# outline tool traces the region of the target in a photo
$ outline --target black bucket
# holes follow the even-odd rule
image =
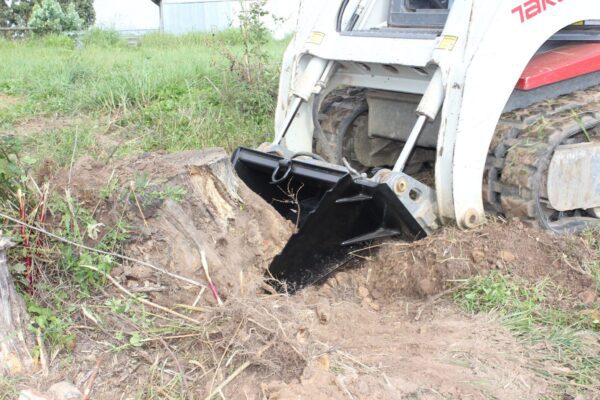
[[[239,147],[232,156],[232,163],[238,175],[246,185],[269,203],[283,216],[297,225],[298,231],[290,239],[281,253],[274,258],[269,268],[272,286],[278,290],[292,293],[307,285],[319,282],[350,259],[353,251],[360,249],[373,240],[393,236],[409,241],[413,241],[426,236],[425,232],[398,198],[387,185],[360,178],[353,178],[345,169],[323,163],[296,160]]]

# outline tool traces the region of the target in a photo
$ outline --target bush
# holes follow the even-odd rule
[[[72,4],[68,6],[65,12],[56,0],[43,0],[41,4],[36,4],[33,8],[28,25],[37,34],[43,35],[50,34],[56,34],[67,31],[76,31],[82,29],[83,22]]]
[[[75,45],[75,41],[71,38],[65,35],[57,34],[50,34],[45,36],[41,40],[41,44],[46,47],[55,48],[74,49]]]
[[[71,3],[67,8],[62,19],[62,30],[67,32],[72,31],[78,31],[82,29],[84,21],[80,17],[76,10],[75,5]]]
[[[117,46],[123,44],[123,40],[117,31],[109,29],[93,28],[88,30],[83,37],[83,44],[87,46],[110,47]]]

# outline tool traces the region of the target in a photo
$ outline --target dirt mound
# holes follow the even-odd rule
[[[315,348],[301,377],[293,383],[273,382],[265,387],[266,398],[276,400],[309,399],[414,399],[465,398],[536,399],[546,392],[548,386],[531,371],[523,349],[509,334],[492,321],[483,317],[468,317],[445,305],[438,306],[430,318],[415,322],[411,313],[407,314],[405,307],[387,307],[384,313],[378,313],[352,302],[332,303],[328,311],[331,318],[324,322],[317,311],[310,325],[305,328],[315,344]]]
[[[110,166],[101,166],[89,158],[85,158],[76,163],[71,171],[62,174],[56,183],[59,187],[68,188],[73,196],[95,211],[94,218],[103,224],[97,238],[102,238],[113,227],[126,222],[130,236],[123,251],[127,256],[153,264],[170,272],[204,283],[205,277],[201,263],[201,251],[206,252],[210,273],[225,301],[229,296],[255,292],[262,283],[262,278],[269,262],[283,247],[293,228],[259,197],[234,177],[227,155],[221,150],[214,149],[173,154],[147,154],[132,160],[122,160]],[[214,300],[208,290],[198,299],[198,288],[170,279],[143,265],[130,263],[112,272],[129,288],[161,288],[157,291],[147,290],[153,301],[166,305],[181,304],[212,304]]]
[[[587,290],[595,288],[593,278],[578,267],[591,261],[595,256],[579,237],[556,236],[548,232],[526,226],[519,222],[507,223],[492,222],[477,229],[466,231],[462,231],[455,228],[447,228],[425,239],[415,243],[389,242],[379,244],[363,268],[369,272],[364,275],[363,282],[354,282],[366,286],[375,300],[386,302],[394,301],[405,296],[424,297],[435,295],[452,287],[463,280],[476,275],[484,275],[492,271],[497,271],[530,281],[535,282],[548,278],[575,296]]]

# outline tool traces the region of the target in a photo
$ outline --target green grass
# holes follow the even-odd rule
[[[583,307],[574,308],[557,305],[552,300],[561,295],[560,289],[553,286],[550,281],[544,280],[534,284],[513,278],[500,273],[493,273],[487,276],[474,277],[466,282],[465,286],[455,292],[454,299],[464,310],[474,313],[483,313],[494,312],[500,315],[500,321],[528,347],[533,349],[543,345],[544,351],[539,353],[544,357],[538,364],[530,366],[535,371],[550,378],[555,382],[567,386],[573,384],[580,389],[600,385],[600,357],[594,348],[597,344],[595,339],[600,331],[600,323],[592,313],[595,309],[587,310]],[[550,362],[565,368],[566,373],[562,376],[545,370],[545,362]]]
[[[73,40],[63,37],[49,37],[19,42],[0,41],[0,93],[17,96],[22,102],[11,107],[0,108],[0,128],[8,129],[22,119],[45,115],[82,116],[94,121],[101,120],[100,116],[115,116],[118,129],[115,140],[124,142],[116,156],[147,151],[160,150],[175,151],[214,146],[220,146],[230,150],[239,145],[255,145],[271,137],[279,61],[287,43],[272,41],[266,46],[269,57],[265,75],[260,83],[251,85],[245,82],[231,70],[231,64],[226,54],[238,54],[241,50],[239,32],[229,31],[219,34],[195,34],[179,37],[157,34],[149,35],[141,39],[139,46],[129,46],[110,31],[91,30],[82,40],[83,46],[76,46]],[[37,138],[37,142],[47,142],[61,153],[61,147],[68,147],[71,134],[61,135],[50,133],[47,137]]]

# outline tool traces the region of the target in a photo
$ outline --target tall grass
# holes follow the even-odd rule
[[[91,30],[81,41],[82,46],[78,46],[69,38],[54,38],[34,39],[21,43],[0,42],[0,92],[24,98],[20,113],[0,110],[0,125],[10,125],[22,117],[53,113],[67,116],[86,115],[95,118],[101,115],[119,115],[118,125],[138,132],[137,147],[129,150],[178,150],[210,146],[222,146],[230,149],[238,145],[254,145],[266,139],[271,134],[279,61],[286,43],[273,41],[268,44],[269,58],[265,82],[250,87],[231,70],[230,60],[224,54],[240,54],[239,33],[232,31],[216,34],[192,34],[179,37],[159,34],[144,36],[137,47],[127,45],[111,31]]]

